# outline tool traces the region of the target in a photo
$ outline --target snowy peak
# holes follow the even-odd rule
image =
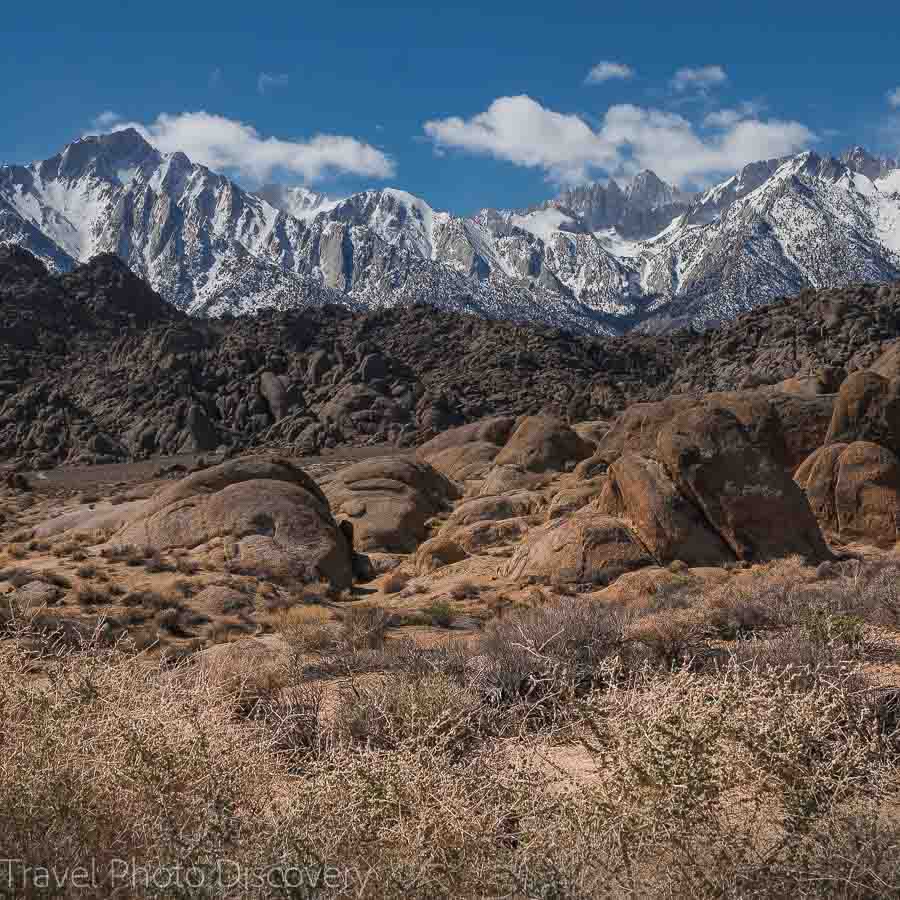
[[[636,209],[642,211],[649,211],[687,202],[689,196],[675,187],[661,180],[656,174],[649,170],[643,170],[637,174],[627,186],[624,192],[627,201]]]
[[[260,197],[272,206],[295,218],[305,221],[311,220],[318,214],[332,209],[342,201],[338,199],[333,199],[302,186],[291,187],[275,184],[268,184],[255,191],[256,196]]]
[[[864,175],[873,182],[888,175],[893,171],[900,169],[900,160],[884,157],[874,156],[859,145],[846,151],[840,156],[840,161],[853,171]]]
[[[644,170],[622,186],[614,181],[578,186],[545,203],[520,211],[486,209],[471,218],[435,211],[425,200],[398,188],[365,191],[339,200],[303,187],[268,185],[253,193],[179,153],[160,154],[135,130],[77,140],[51,159],[28,166],[0,166],[0,242],[25,247],[59,272],[100,253],[114,253],[176,307],[201,315],[338,302],[355,309],[373,309],[423,301],[443,308],[594,333],[617,333],[636,327],[656,331],[690,324],[703,327],[809,285],[821,287],[900,278],[900,166],[855,147],[838,160],[812,153],[754,162],[696,198]]]

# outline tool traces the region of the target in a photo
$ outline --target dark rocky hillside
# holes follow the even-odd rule
[[[178,452],[273,446],[306,454],[341,445],[389,442],[412,446],[447,428],[493,414],[550,412],[575,420],[611,417],[635,401],[662,399],[670,394],[753,387],[808,375],[812,392],[834,392],[845,373],[866,366],[900,335],[900,284],[811,292],[751,312],[715,332],[601,339],[447,313],[419,305],[360,315],[337,307],[300,311],[268,311],[256,317],[210,320],[188,318],[164,302],[113,255],[98,257],[65,276],[52,276],[30,253],[0,247],[0,457],[32,466],[124,460]]]

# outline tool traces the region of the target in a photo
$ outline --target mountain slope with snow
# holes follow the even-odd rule
[[[394,187],[364,192],[339,200],[299,187],[266,186],[254,194],[178,153],[160,154],[134,130],[76,140],[53,158],[27,166],[0,166],[0,242],[22,245],[59,272],[102,252],[114,252],[176,307],[197,314],[246,313],[264,308],[340,303],[354,309],[376,309],[422,301],[441,308],[592,333],[620,333],[635,327],[654,332],[690,324],[702,328],[807,286],[836,287],[856,281],[887,281],[900,278],[900,165],[855,148],[836,161],[810,153],[752,164],[699,196],[688,195],[645,171],[623,187],[612,181],[574,189],[549,202],[521,212],[486,209],[470,219],[436,211],[421,199]]]

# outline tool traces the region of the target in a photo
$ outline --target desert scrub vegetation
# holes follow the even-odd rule
[[[719,898],[731,897],[868,898],[897,896],[900,891],[900,693],[867,682],[860,660],[859,629],[842,618],[861,620],[863,633],[891,615],[896,568],[850,562],[821,576],[789,563],[713,587],[697,581],[612,603],[573,595],[503,615],[473,641],[423,647],[401,640],[384,641],[385,610],[359,605],[329,610],[303,604],[274,614],[286,634],[322,631],[331,656],[310,667],[291,654],[274,672],[247,665],[238,677],[223,677],[179,652],[156,667],[96,635],[43,660],[45,679],[29,682],[36,647],[0,642],[0,703],[4,711],[4,751],[0,756],[0,827],[5,855],[71,867],[93,858],[102,874],[113,858],[166,869],[190,869],[214,885],[219,859],[250,872],[300,870],[312,879],[327,865],[340,874],[329,893],[336,897]],[[227,897],[316,896],[315,891],[281,890],[275,882],[222,884],[210,894]],[[666,615],[687,623],[690,638],[649,639],[645,632]],[[127,896],[150,896],[159,890],[128,886]],[[577,751],[581,763],[572,769],[561,753]],[[152,599],[135,604],[149,611],[161,607]]]
[[[341,690],[330,706],[313,685],[286,690],[214,678],[202,668],[176,662],[174,671],[159,671],[112,647],[89,643],[48,663],[48,682],[38,691],[26,680],[30,657],[6,645],[0,653],[0,694],[8,739],[0,759],[0,828],[8,856],[72,866],[93,858],[102,874],[117,858],[174,870],[177,865],[215,879],[217,859],[248,870],[334,866],[342,875],[332,894],[343,897],[854,897],[892,897],[900,887],[900,823],[897,818],[896,702],[871,689],[851,666],[819,666],[798,679],[794,670],[734,661],[712,673],[642,666],[566,702],[572,703],[579,744],[590,763],[588,777],[577,777],[555,763],[556,731],[517,732],[511,709],[544,701],[520,697],[511,707],[487,701],[458,649],[435,668],[411,651],[403,671]],[[312,896],[256,884],[236,884],[216,892],[227,897]],[[128,896],[149,896],[155,891],[129,886]],[[556,643],[557,658],[571,658],[572,650]]]

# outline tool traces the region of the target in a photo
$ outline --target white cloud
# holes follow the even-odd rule
[[[110,110],[105,110],[93,118],[92,123],[95,128],[101,130],[107,130],[121,120],[120,116],[116,113]]]
[[[265,94],[268,90],[286,87],[289,83],[289,76],[286,74],[274,74],[263,72],[259,74],[257,81],[257,89],[260,94]]]
[[[887,93],[887,101],[891,107],[900,109],[900,85]]]
[[[152,123],[146,124],[122,121],[110,113],[103,113],[104,120],[100,130],[109,131],[133,127],[162,152],[182,151],[193,161],[217,170],[237,173],[255,181],[266,181],[277,171],[299,176],[311,183],[331,174],[348,174],[380,178],[391,177],[395,172],[394,162],[377,148],[348,136],[320,134],[304,141],[294,141],[262,136],[251,125],[202,111],[173,115],[162,113]]]
[[[599,84],[611,80],[619,79],[624,80],[632,78],[635,74],[633,69],[629,66],[625,64],[607,61],[602,61],[593,67],[588,74],[585,80],[585,84]]]
[[[705,126],[712,128],[728,128],[745,119],[758,117],[765,109],[765,104],[754,102],[746,102],[741,104],[736,108],[726,108],[714,111],[705,116],[703,122]]]
[[[689,89],[705,92],[715,86],[720,85],[727,81],[727,76],[723,68],[717,64],[695,68],[687,67],[677,70],[671,81],[671,85],[677,92],[683,92]]]
[[[457,117],[425,122],[424,130],[439,148],[453,148],[494,157],[522,166],[543,169],[552,180],[567,183],[585,181],[597,173],[628,176],[646,167],[676,184],[702,186],[718,175],[733,172],[751,161],[794,153],[816,140],[816,136],[800,122],[746,118],[721,125],[712,135],[700,135],[692,122],[674,113],[624,104],[610,107],[596,130],[578,116],[549,110],[527,96],[498,98],[483,112],[467,120]]]

